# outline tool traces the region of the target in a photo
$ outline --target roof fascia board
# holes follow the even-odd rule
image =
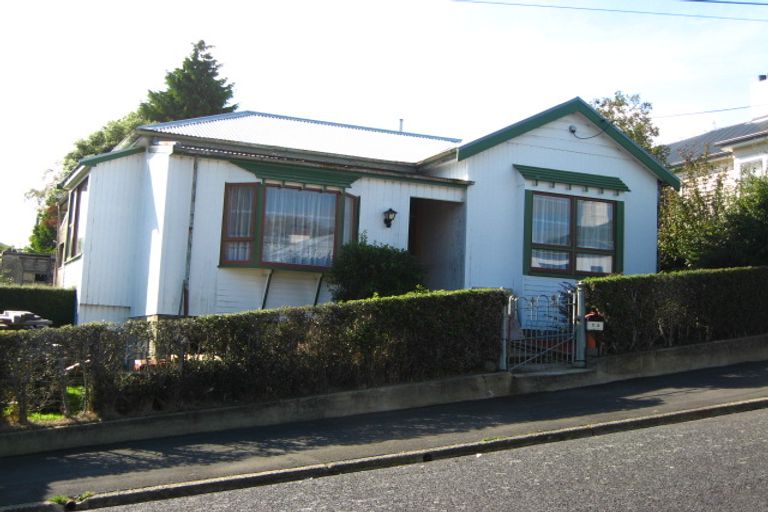
[[[100,163],[144,152],[146,151],[146,147],[140,146],[100,154],[87,156],[81,159],[78,164],[64,179],[59,182],[58,187],[66,189],[74,182],[79,181],[80,177],[87,171]]]
[[[756,143],[755,139],[768,138],[768,130],[744,136],[737,137],[716,142],[715,145],[720,146],[722,149],[729,150],[732,148]]]
[[[569,114],[577,113],[581,114],[598,127],[629,153],[660,180],[679,191],[680,185],[680,180],[605,118],[580,98],[576,98],[556,106],[476,140],[463,145],[458,148],[458,160],[463,160],[497,145],[519,136]]]
[[[108,161],[125,157],[144,152],[146,151],[146,147],[135,147],[121,150],[104,153],[98,155],[88,156],[80,160],[79,164],[92,167],[101,163]]]
[[[238,143],[217,139],[142,131],[141,135],[150,136],[158,140],[167,141],[174,141],[198,144],[201,148],[246,153],[259,153],[272,157],[282,157],[300,160],[304,159],[324,162],[336,165],[348,165],[352,162],[361,167],[369,166],[374,168],[385,169],[397,172],[414,172],[417,167],[416,163],[385,160],[347,155],[302,150],[283,147],[248,143]]]

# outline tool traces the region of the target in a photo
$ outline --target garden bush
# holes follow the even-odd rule
[[[424,270],[415,257],[406,250],[397,248],[384,244],[369,244],[363,233],[359,240],[343,245],[328,274],[328,280],[332,287],[333,299],[337,301],[363,299],[378,296],[391,296],[404,294],[415,290],[423,283]]]
[[[61,326],[74,323],[75,307],[75,290],[50,287],[41,285],[37,286],[0,285],[0,312],[7,310],[30,311],[52,321],[54,326]]]
[[[606,318],[605,331],[595,334],[607,353],[624,353],[760,334],[768,332],[768,301],[768,267],[748,267],[731,269],[683,271],[648,275],[616,276],[585,279],[588,305],[596,307]]]
[[[506,295],[500,290],[467,290],[452,292],[417,293],[309,307],[279,309],[181,319],[167,319],[154,323],[131,321],[122,325],[90,324],[62,328],[12,332],[0,334],[0,352],[9,355],[9,372],[0,376],[0,396],[12,397],[22,421],[28,413],[50,405],[52,399],[66,395],[66,388],[75,378],[84,388],[83,406],[105,417],[226,404],[245,403],[424,380],[482,371],[488,363],[497,364],[500,352],[500,326]],[[134,359],[144,358],[153,350],[156,363],[136,372],[127,371]]]

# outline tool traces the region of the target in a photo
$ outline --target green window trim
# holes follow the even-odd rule
[[[474,182],[409,174],[387,173],[373,172],[362,170],[343,170],[286,164],[273,164],[247,160],[223,159],[263,179],[267,179],[282,182],[290,182],[324,186],[330,186],[344,189],[348,188],[356,181],[361,178],[372,178],[380,180],[388,180],[441,187],[457,188],[465,190]]]
[[[551,271],[542,271],[532,268],[531,261],[533,248],[532,239],[533,210],[534,196],[537,192],[526,189],[524,203],[523,275],[569,279],[577,279],[597,275],[608,275],[604,274],[576,273]],[[556,194],[560,197],[567,197],[573,200],[593,200],[614,203],[614,222],[615,226],[614,239],[615,245],[613,261],[613,274],[623,273],[624,267],[624,252],[625,206],[623,201],[607,201],[590,197]],[[554,195],[546,193],[542,195]],[[571,251],[575,254],[575,250]]]
[[[270,164],[239,160],[230,160],[230,162],[252,173],[259,178],[285,182],[290,182],[323,186],[330,186],[345,189],[350,187],[362,174],[344,171],[279,164]]]
[[[619,178],[592,174],[558,170],[517,164],[512,165],[526,180],[556,183],[625,192],[630,191],[627,185]]]

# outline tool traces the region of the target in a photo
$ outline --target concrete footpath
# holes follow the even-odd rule
[[[0,458],[0,510],[45,510],[45,506],[35,505],[54,495],[75,496],[85,492],[96,493],[77,508],[93,508],[340,473],[553,441],[583,437],[758,408],[768,407],[768,365],[766,361],[545,393],[539,393],[285,425],[249,428],[15,457]]]

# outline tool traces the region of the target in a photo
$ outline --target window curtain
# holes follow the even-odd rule
[[[250,240],[232,241],[225,242],[225,261],[250,261],[253,232],[254,187],[239,186],[229,188],[227,200],[228,207],[226,239],[233,239],[244,238]]]
[[[612,250],[614,247],[613,234],[613,204],[602,202],[578,200],[577,204],[577,246],[581,248],[605,250]]]
[[[264,226],[262,258],[264,262],[280,263],[307,266],[329,267],[332,263],[336,223],[336,205],[337,195],[333,193],[273,187],[267,187]]]
[[[532,239],[533,243],[538,244],[561,246],[566,246],[570,245],[570,200],[567,198],[550,196],[534,195],[533,210]]]

